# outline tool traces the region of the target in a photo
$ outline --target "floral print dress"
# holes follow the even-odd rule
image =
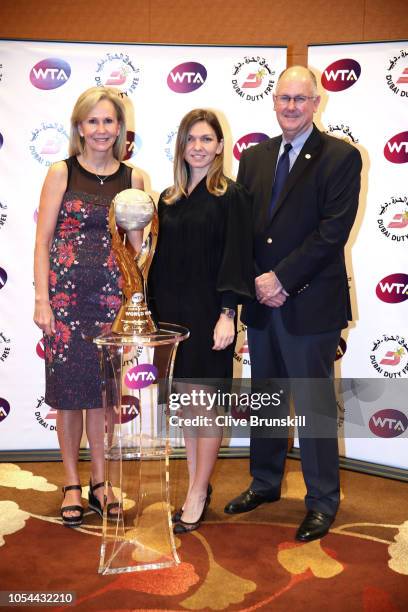
[[[93,174],[85,170],[74,156],[66,160],[68,168],[68,182],[59,213],[50,253],[49,298],[56,321],[56,333],[51,336],[44,336],[46,372],[46,389],[45,402],[56,409],[79,409],[98,408],[102,407],[100,371],[96,346],[91,342],[94,337],[109,329],[122,302],[121,277],[111,247],[111,240],[108,224],[109,207],[113,197],[120,191],[131,187],[131,168],[122,163],[116,172],[105,179],[103,183]]]

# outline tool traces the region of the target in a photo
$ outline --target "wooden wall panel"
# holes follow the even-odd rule
[[[389,2],[386,0],[367,0],[366,3],[365,15],[364,40],[385,40],[408,39],[408,0],[392,0]]]
[[[107,0],[0,0],[0,37],[101,41],[205,44],[270,45],[280,44],[288,46],[289,64],[306,62],[308,43],[334,42],[357,42],[367,40],[408,39],[408,0],[308,0],[219,0],[121,0],[117,1]]]
[[[84,41],[115,41],[132,42],[136,40],[134,36],[136,31],[140,41],[149,42],[150,30],[150,2],[142,0],[0,0],[0,36],[5,37]]]

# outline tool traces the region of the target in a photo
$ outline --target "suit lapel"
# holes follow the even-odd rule
[[[285,200],[293,187],[301,177],[303,173],[313,162],[320,149],[322,142],[319,130],[315,126],[312,132],[302,148],[289,174],[281,193],[278,201],[275,206],[270,219],[272,221],[277,212],[284,203]]]

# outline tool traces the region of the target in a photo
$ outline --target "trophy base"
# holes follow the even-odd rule
[[[174,325],[163,324],[156,332],[121,336],[116,334],[101,336],[94,340],[99,349],[103,386],[103,403],[106,421],[105,440],[105,486],[111,486],[119,505],[117,515],[109,515],[105,505],[99,570],[100,574],[115,574],[171,567],[177,565],[179,561],[172,529],[169,489],[169,452],[168,399],[177,344],[188,337],[188,330]]]

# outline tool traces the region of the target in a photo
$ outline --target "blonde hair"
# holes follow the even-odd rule
[[[205,121],[214,130],[218,142],[222,142],[224,138],[220,123],[215,113],[207,109],[195,109],[186,114],[182,120],[179,127],[175,146],[174,165],[174,185],[167,189],[163,199],[166,204],[172,204],[182,197],[187,195],[187,188],[189,176],[189,170],[188,165],[184,159],[184,156],[189,134],[192,127],[198,122]],[[226,192],[228,184],[223,170],[224,160],[224,149],[216,155],[208,171],[206,179],[206,185],[208,190],[212,195],[221,196]]]
[[[97,103],[103,100],[107,100],[111,102],[115,109],[117,119],[120,123],[120,130],[113,147],[113,155],[118,161],[122,161],[125,154],[126,142],[126,132],[125,109],[116,89],[105,87],[92,87],[83,92],[79,97],[75,104],[71,117],[71,124],[69,146],[69,156],[82,154],[84,151],[84,139],[79,133],[78,126],[89,114]]]

